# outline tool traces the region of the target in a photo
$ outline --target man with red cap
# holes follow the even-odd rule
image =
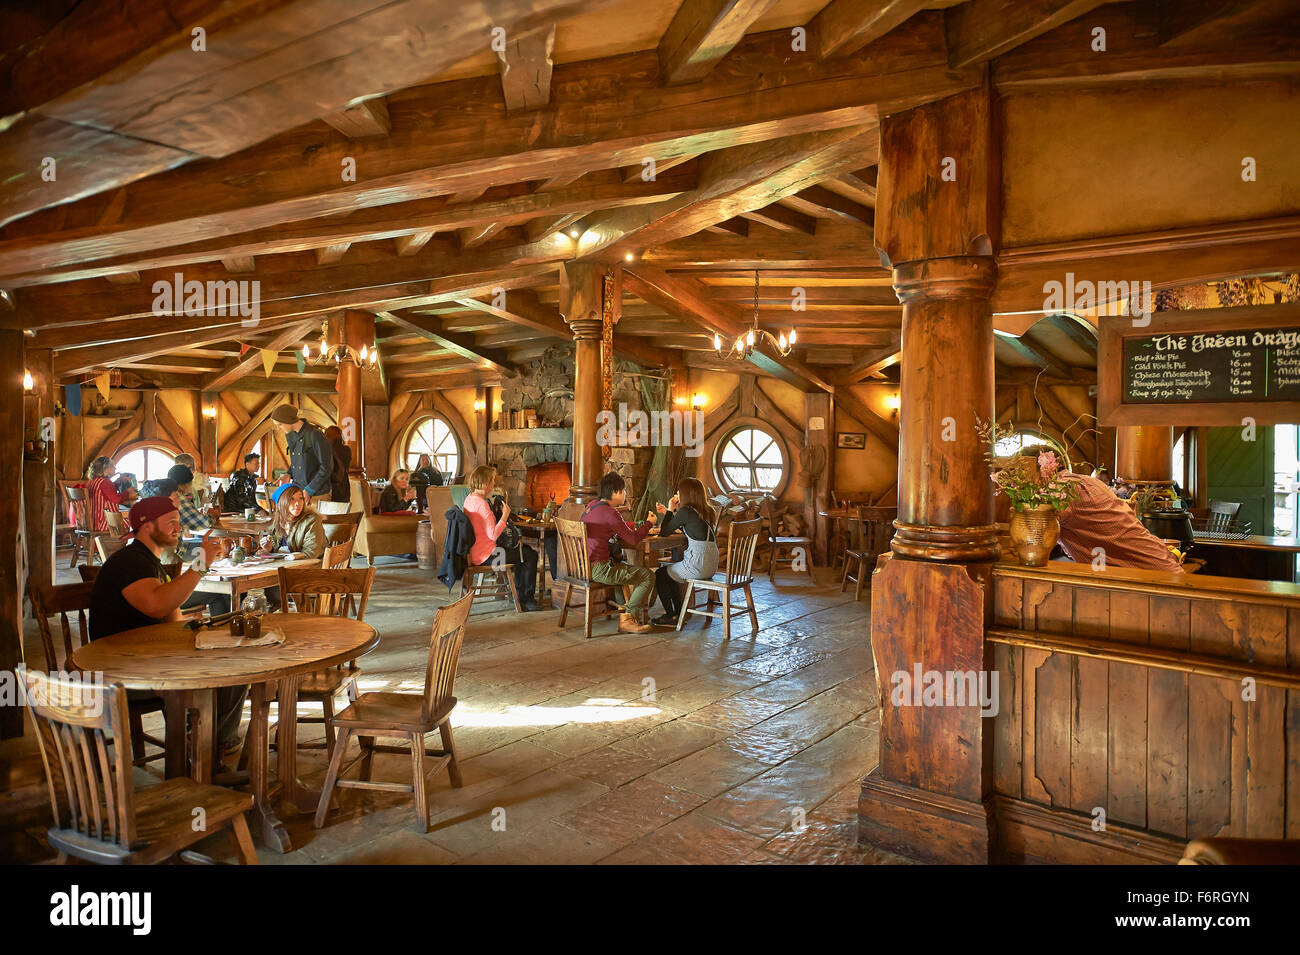
[[[181,619],[180,608],[192,594],[202,575],[193,566],[187,567],[173,579],[164,570],[160,555],[179,544],[181,525],[177,505],[170,497],[155,497],[140,499],[130,509],[128,519],[135,540],[110,556],[95,579],[90,605],[89,638],[95,640],[128,630]],[[217,696],[217,718],[224,756],[238,745],[238,730],[247,686],[219,689]],[[199,546],[205,568],[220,554],[217,542],[205,535]]]

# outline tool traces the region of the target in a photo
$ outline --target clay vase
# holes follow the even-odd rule
[[[246,554],[244,548],[237,543],[230,553],[229,560],[232,565],[239,565],[245,560]]]
[[[1040,567],[1045,566],[1059,536],[1060,527],[1056,510],[1049,505],[1041,505],[1031,509],[1011,511],[1009,526],[1010,537],[1018,559],[1023,566]]]

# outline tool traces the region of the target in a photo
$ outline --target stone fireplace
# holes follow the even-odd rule
[[[527,467],[524,500],[525,505],[539,512],[553,501],[558,505],[565,501],[569,493],[571,482],[571,466],[566,462],[549,462]]]
[[[539,428],[500,429],[489,432],[492,463],[497,467],[500,487],[504,490],[512,510],[527,506],[540,511],[549,500],[550,493],[555,493],[557,502],[562,502],[568,494],[572,448],[572,428]]]

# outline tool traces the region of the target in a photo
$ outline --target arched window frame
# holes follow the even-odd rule
[[[454,480],[465,468],[467,459],[464,445],[454,423],[441,413],[434,411],[421,412],[411,423],[403,436],[399,457],[396,467],[412,470],[419,454],[428,452],[411,450],[413,439],[425,422],[438,421],[442,423],[455,448],[456,460],[455,468],[449,469],[443,466],[438,457],[434,457],[434,465],[448,480]]]
[[[181,453],[177,447],[159,439],[148,439],[134,441],[126,444],[113,455],[115,465],[134,452],[144,450],[151,450],[170,457],[174,458]],[[147,480],[155,480],[166,477],[166,468],[161,474],[145,476],[142,472],[136,474],[137,483],[142,483]],[[88,467],[91,461],[86,461]]]
[[[719,488],[725,492],[754,493],[748,489],[738,488],[726,479],[722,464],[722,456],[726,448],[737,433],[747,430],[757,430],[769,437],[780,455],[782,474],[776,485],[766,492],[778,498],[783,495],[792,475],[792,460],[787,446],[778,429],[774,428],[770,423],[758,418],[742,417],[731,419],[712,449],[712,467],[714,480]]]

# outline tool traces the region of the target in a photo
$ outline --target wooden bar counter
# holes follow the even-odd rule
[[[1300,550],[1300,541],[1295,538],[1253,535],[1241,540],[1210,539],[1198,536],[1188,556],[1203,560],[1206,564],[1200,573],[1247,579],[1294,582],[1296,557]]]
[[[986,631],[986,664],[999,674],[999,708],[993,719],[992,814],[996,820],[996,858],[1009,862],[1176,862],[1189,840],[1210,837],[1300,838],[1300,724],[1294,717],[1300,701],[1300,585],[1126,569],[1094,572],[1090,566],[1055,561],[1042,569],[1001,562],[988,568],[990,618]]]

